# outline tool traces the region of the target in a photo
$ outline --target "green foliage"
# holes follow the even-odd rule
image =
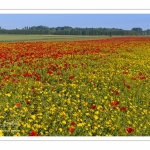
[[[78,27],[74,28],[68,26],[60,27],[55,27],[51,28],[44,26],[40,25],[42,26],[34,26],[30,27],[26,26],[25,27],[21,29],[17,29],[7,30],[0,27],[0,34],[14,34],[31,35],[29,34],[38,35],[36,34],[43,35],[50,35],[48,34],[55,35],[111,35],[144,35],[150,35],[149,29],[144,31],[140,28],[132,28],[132,30],[126,30],[115,28],[76,28]]]
[[[132,28],[133,31],[137,34],[138,34],[142,35],[143,33],[142,29],[140,28]]]

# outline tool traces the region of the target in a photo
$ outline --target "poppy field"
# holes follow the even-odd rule
[[[0,136],[150,136],[150,37],[117,37],[105,39],[97,40],[73,41],[60,41],[22,42],[0,43],[0,130]]]

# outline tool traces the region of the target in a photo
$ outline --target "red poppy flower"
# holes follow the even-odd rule
[[[62,79],[59,79],[59,82],[62,82]]]
[[[74,128],[70,127],[67,129],[71,132],[74,132]]]
[[[127,88],[130,89],[130,85],[126,85]]]
[[[52,74],[52,71],[48,70],[47,72],[48,74]]]
[[[74,77],[75,76],[71,75],[70,74],[69,79],[73,79]]]
[[[30,136],[38,136],[40,135],[35,132],[37,131],[31,131],[29,135]]]
[[[139,79],[141,80],[145,80],[146,78],[146,76],[140,76]]]
[[[128,72],[127,71],[123,71],[123,74],[128,74]]]
[[[21,104],[20,103],[16,103],[17,108],[20,108],[21,106]]]
[[[139,72],[140,77],[142,74],[142,72]]]
[[[23,75],[24,77],[28,77],[28,72],[25,72]]]
[[[14,78],[13,77],[11,81],[14,82],[17,80]]]
[[[130,133],[134,132],[134,129],[129,127],[129,128],[126,129],[127,132]]]
[[[30,104],[30,100],[26,100],[26,104]]]
[[[72,122],[71,125],[75,126],[77,124],[74,122]]]
[[[36,76],[36,81],[40,81],[41,79],[41,77],[39,75],[37,78]]]
[[[121,107],[120,110],[122,111],[126,111],[128,109],[125,107]]]
[[[56,88],[52,87],[52,91],[56,90],[54,89]]]
[[[116,96],[119,96],[119,92],[117,90],[116,92]]]
[[[95,109],[97,107],[95,105],[91,105],[90,107],[91,109]]]
[[[33,75],[31,74],[27,75],[32,78]]]
[[[11,75],[15,77],[16,77],[16,74]]]
[[[132,77],[132,80],[136,80],[136,77]]]
[[[113,107],[115,107],[121,103],[117,100],[112,102],[109,104]]]
[[[114,93],[114,90],[111,90],[112,93]]]
[[[33,94],[37,94],[37,93],[34,89]]]

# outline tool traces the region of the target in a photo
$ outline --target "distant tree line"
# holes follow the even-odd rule
[[[115,28],[77,28],[79,27],[73,28],[68,26],[60,27],[55,27],[51,28],[44,26],[34,26],[30,27],[26,26],[24,28],[20,29],[5,29],[0,27],[0,34],[24,34],[28,35],[33,34],[50,35],[48,34],[55,35],[106,35],[110,36],[115,35],[150,35],[150,29],[148,29],[144,31],[140,28],[133,28],[130,30],[126,30]]]

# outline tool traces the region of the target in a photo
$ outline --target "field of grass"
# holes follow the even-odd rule
[[[69,41],[59,41],[18,42],[8,43],[4,42],[0,43],[0,118],[0,135],[3,136],[150,136],[150,49],[150,37],[118,37],[101,40]]]
[[[102,39],[109,38],[109,36],[84,36],[80,35],[82,36],[78,35],[1,35],[0,33],[0,42],[10,42],[25,41],[71,41],[75,40],[73,41],[78,40],[97,40]]]

